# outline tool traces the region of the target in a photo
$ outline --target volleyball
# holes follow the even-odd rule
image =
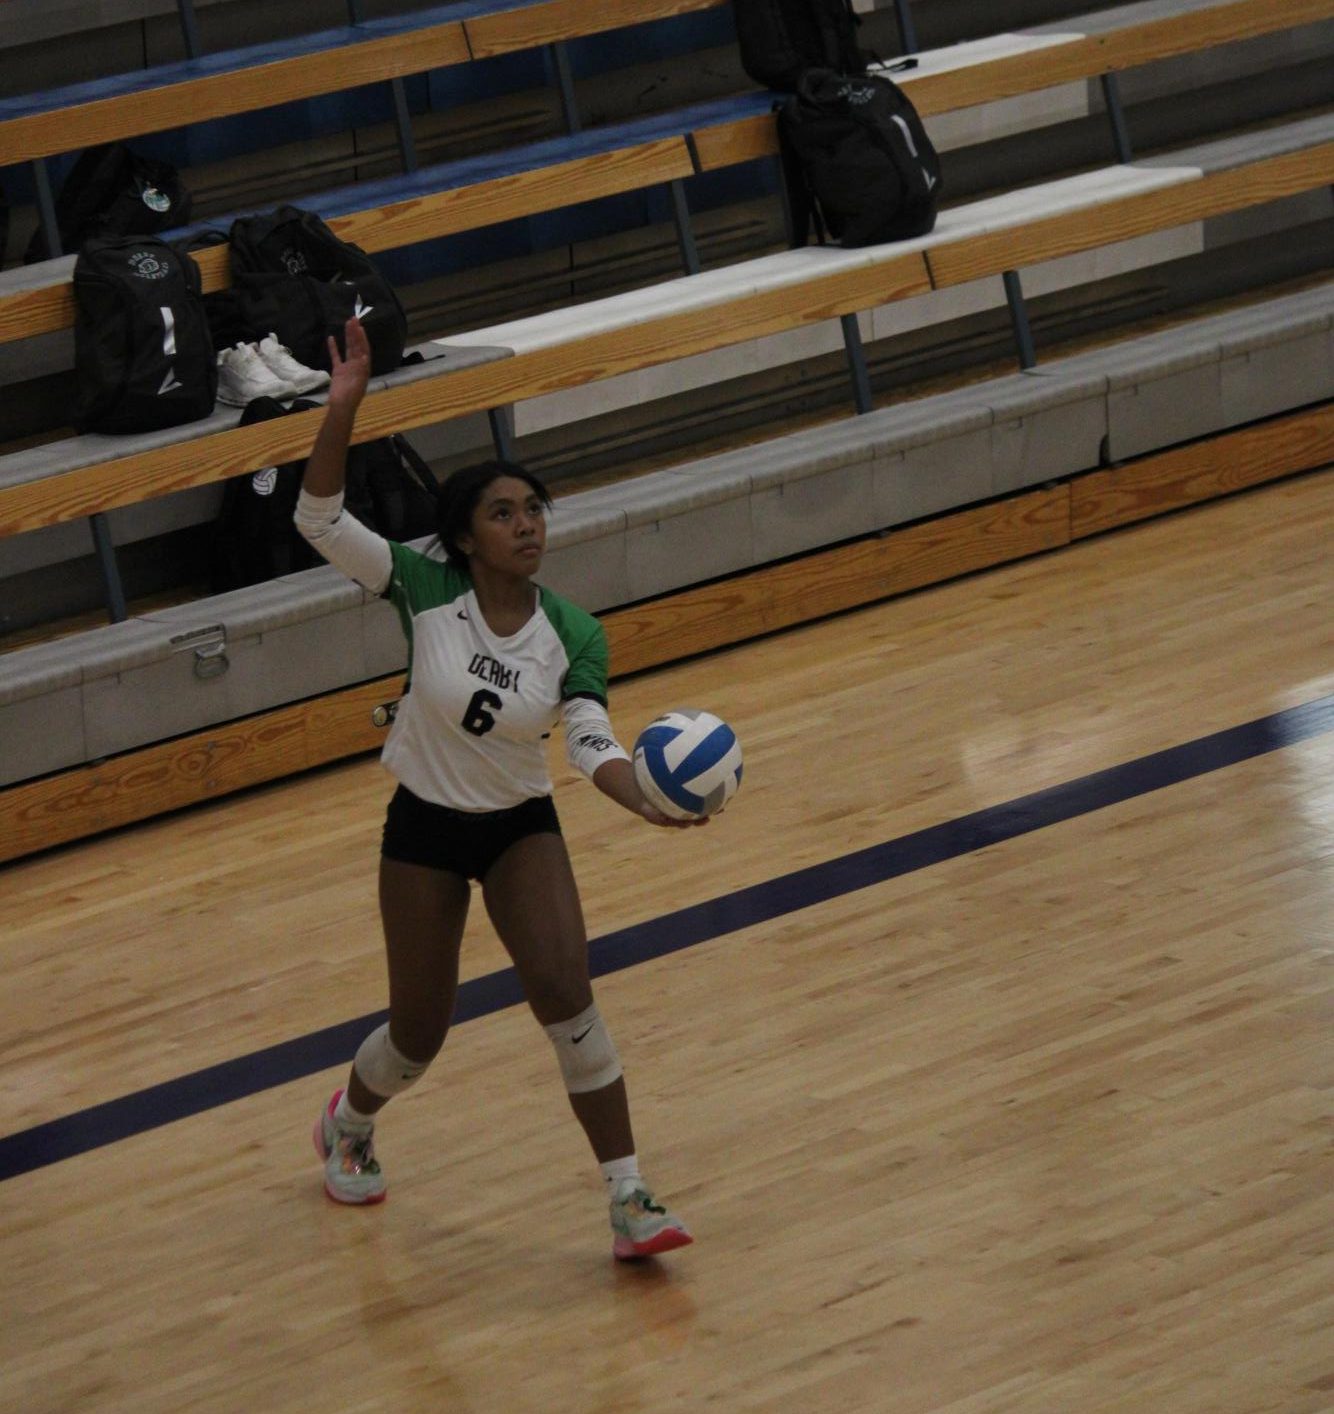
[[[734,731],[714,714],[684,707],[667,713],[651,721],[635,742],[633,761],[636,779],[645,798],[664,814],[675,819],[703,818],[719,811],[735,794],[742,776],[742,753]]]

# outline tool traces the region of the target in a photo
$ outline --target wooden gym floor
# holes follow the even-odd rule
[[[391,1197],[379,1210],[343,1211],[324,1200],[308,1130],[384,993],[373,866],[387,781],[373,760],[356,761],[0,869],[6,1021],[0,1041],[0,1248],[8,1296],[0,1336],[3,1411],[802,1411],[1300,1414],[1334,1408],[1334,1183],[1329,1162],[1334,881],[1334,477],[1323,471],[616,685],[612,713],[624,740],[660,709],[693,703],[726,715],[742,735],[748,774],[734,807],[704,830],[671,836],[633,825],[559,764],[557,793],[604,975],[598,989],[626,1062],[645,1170],[697,1232],[695,1247],[636,1269],[612,1264],[599,1185],[540,1031],[505,995],[504,958],[477,907],[464,950],[468,1013],[425,1082],[386,1111],[378,1136]]]

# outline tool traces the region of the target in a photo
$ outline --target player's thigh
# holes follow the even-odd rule
[[[443,1005],[451,1005],[457,984],[460,948],[468,912],[470,894],[468,882],[458,874],[383,857],[380,862],[379,895],[389,974],[391,1015],[419,1012],[438,1013]]]
[[[496,931],[513,960],[533,1012],[544,1026],[576,1015],[591,1002],[586,929],[574,874],[563,838],[554,832],[527,835],[511,845],[489,869],[483,882],[484,901]]]

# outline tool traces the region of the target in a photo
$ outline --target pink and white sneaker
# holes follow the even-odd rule
[[[693,1238],[680,1220],[656,1201],[641,1179],[626,1179],[616,1186],[610,1205],[610,1221],[613,1234],[613,1256],[620,1260],[631,1260],[659,1254],[691,1244]]]
[[[374,1154],[373,1141],[373,1126],[363,1133],[340,1128],[335,1119],[335,1112],[343,1092],[337,1089],[314,1126],[313,1137],[314,1146],[325,1163],[325,1191],[331,1199],[343,1204],[366,1205],[385,1201],[387,1184]]]

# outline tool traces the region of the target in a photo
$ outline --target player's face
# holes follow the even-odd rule
[[[517,477],[500,476],[485,487],[471,519],[471,534],[458,544],[471,561],[502,573],[530,576],[538,570],[545,547],[545,508],[541,499],[526,482]]]

